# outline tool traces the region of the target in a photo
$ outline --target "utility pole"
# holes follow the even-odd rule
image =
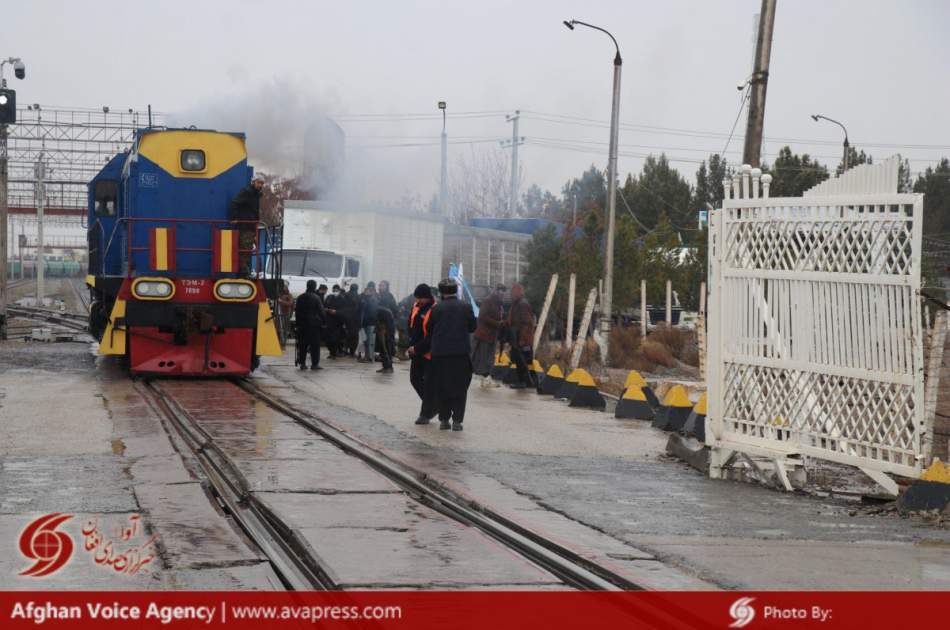
[[[743,156],[743,163],[748,164],[755,168],[760,167],[762,138],[764,125],[765,106],[771,48],[776,6],[776,0],[762,0],[753,72],[749,82],[749,87],[751,91],[747,121],[747,126]]]
[[[8,267],[7,263],[8,253],[8,129],[6,124],[0,124],[0,340],[6,339],[6,306],[9,299],[8,292]]]
[[[12,64],[15,77],[21,80],[25,78],[26,66],[18,56],[0,60],[0,340],[6,339],[6,306],[9,299],[8,290],[8,267],[7,263],[9,250],[8,241],[8,123],[15,123],[16,116],[15,91],[6,89],[7,84],[3,74],[4,65]]]
[[[512,132],[512,137],[510,141],[503,141],[501,146],[509,146],[512,150],[511,170],[510,183],[510,190],[507,210],[508,216],[513,217],[517,211],[518,188],[518,146],[524,143],[525,138],[518,135],[519,129],[520,110],[516,110],[514,115],[506,116],[506,121],[513,123]]]
[[[447,105],[445,101],[438,101],[438,108],[443,112],[443,129],[441,135],[441,167],[440,190],[440,198],[439,202],[440,212],[444,218],[447,216],[447,143],[446,120],[446,109]]]
[[[36,186],[35,191],[36,202],[38,239],[36,254],[36,271],[37,285],[36,292],[37,306],[42,307],[45,296],[45,270],[44,237],[45,173],[44,155],[42,151],[35,165]]]

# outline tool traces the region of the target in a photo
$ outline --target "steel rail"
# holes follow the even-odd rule
[[[166,392],[158,384],[145,382],[143,386],[146,391],[146,399],[151,401],[160,415],[166,418],[191,451],[206,476],[214,495],[239,526],[262,552],[285,586],[291,590],[334,590],[339,588],[322,568],[307,543],[297,536],[292,528],[277,517],[254,497],[242,473],[235,467],[230,458],[216,445],[212,436],[206,431]]]
[[[88,328],[84,318],[80,320],[76,318],[81,316],[30,307],[15,306],[10,306],[6,309],[9,315],[40,321],[44,321],[58,325],[68,329],[74,332],[88,332]]]
[[[364,462],[400,487],[416,500],[458,522],[473,526],[515,552],[548,571],[569,585],[582,590],[645,590],[643,587],[616,573],[583,557],[559,544],[442,487],[426,483],[426,475],[393,461],[377,450],[340,430],[324,419],[299,410],[267,393],[246,380],[234,379],[234,383],[269,406]]]

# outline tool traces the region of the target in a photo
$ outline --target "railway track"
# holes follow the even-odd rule
[[[473,527],[557,578],[566,585],[583,591],[642,590],[637,584],[514,522],[426,480],[425,475],[393,461],[377,450],[338,429],[325,420],[307,413],[261,390],[244,379],[229,382],[278,413],[366,464],[401,489],[413,500],[464,526]],[[305,542],[296,538],[291,528],[256,499],[246,480],[236,465],[195,418],[158,383],[152,381],[141,385],[152,404],[171,424],[188,446],[206,474],[215,494],[234,519],[270,560],[272,565],[288,589],[338,589],[327,576]]]
[[[19,317],[36,321],[41,321],[54,324],[75,332],[86,332],[88,328],[87,323],[87,318],[81,315],[69,313],[64,313],[42,308],[21,306],[9,306],[7,309],[8,314],[15,317]]]
[[[90,301],[89,290],[83,280],[73,278],[68,281],[70,287],[78,300],[81,307],[83,316],[87,316],[89,312]]]

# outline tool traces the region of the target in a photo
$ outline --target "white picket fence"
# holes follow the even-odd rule
[[[933,421],[925,414],[920,289],[922,195],[880,192],[880,182],[896,187],[896,161],[890,161],[834,179],[827,189],[848,194],[809,194],[800,198],[768,198],[768,179],[746,169],[743,179],[732,182],[730,197],[712,218],[710,227],[708,397],[708,440],[712,440],[711,476],[718,477],[738,453],[773,458],[781,480],[790,488],[784,467],[789,458],[810,456],[857,466],[893,493],[897,486],[884,472],[916,477],[926,458]],[[860,183],[846,181],[853,174],[856,181],[875,182],[873,194],[859,193]]]

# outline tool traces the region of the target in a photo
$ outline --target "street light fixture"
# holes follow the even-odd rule
[[[447,146],[446,115],[447,103],[444,101],[438,101],[437,108],[442,111],[443,117],[443,129],[441,135],[441,163],[440,194],[439,207],[441,215],[445,217],[447,213]]]
[[[619,129],[619,109],[622,60],[617,41],[609,31],[595,25],[573,19],[562,23],[572,32],[578,24],[605,33],[612,41],[616,50],[614,61],[612,101],[608,169],[608,213],[604,281],[604,292],[600,322],[604,355],[604,363],[606,367],[609,354],[609,338],[612,321],[613,273],[615,227],[618,141]]]
[[[850,157],[848,133],[844,125],[838,121],[820,114],[814,114],[810,117],[816,122],[823,120],[836,124],[841,127],[844,133],[844,143],[843,141],[844,154],[843,163],[844,167],[844,171],[847,171],[849,167],[849,157]]]

